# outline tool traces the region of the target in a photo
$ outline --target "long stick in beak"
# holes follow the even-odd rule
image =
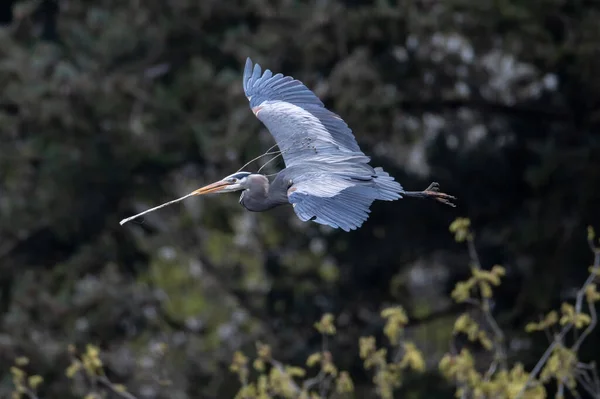
[[[168,202],[147,210],[133,216],[124,219],[120,221],[120,226],[128,222],[141,216],[159,209],[167,206],[181,201],[191,196],[205,194],[217,191],[223,187],[227,186],[227,184],[220,181],[206,186],[192,192],[182,197]]]
[[[138,217],[143,215],[154,211],[174,203],[179,202],[191,196],[196,195],[197,195],[195,191],[191,193],[186,195],[180,198],[176,199],[155,207],[142,212],[133,216],[127,218],[120,221],[120,225],[122,225]]]

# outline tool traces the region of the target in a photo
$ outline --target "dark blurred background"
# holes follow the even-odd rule
[[[359,397],[369,397],[370,376],[362,371],[357,337],[381,331],[380,309],[391,304],[402,304],[411,316],[410,330],[426,357],[428,372],[404,385],[397,397],[452,397],[453,391],[438,375],[436,363],[449,346],[453,321],[461,310],[448,297],[455,283],[469,274],[468,251],[454,240],[447,227],[458,215],[471,218],[483,267],[503,264],[508,273],[496,296],[494,313],[509,338],[510,358],[532,366],[548,343],[543,335],[528,336],[522,326],[572,296],[585,277],[592,258],[585,241],[586,225],[600,226],[600,2],[578,0],[188,0],[4,1],[0,7],[0,374],[0,398],[11,390],[9,368],[15,356],[28,355],[33,369],[46,379],[40,396],[67,399],[77,393],[63,372],[69,363],[66,345],[98,344],[113,382],[123,383],[140,398],[230,398],[235,394],[237,381],[227,368],[236,349],[252,354],[255,340],[269,341],[278,360],[299,364],[321,344],[312,324],[326,311],[338,316],[338,334],[330,344],[338,365],[354,374]],[[299,221],[290,207],[256,215],[242,209],[236,194],[187,200],[121,227],[120,219],[179,196],[233,172],[275,142],[250,111],[241,84],[243,65],[248,56],[266,68],[299,78],[350,124],[362,149],[410,190],[422,190],[433,180],[460,199],[455,209],[427,201],[377,202],[362,229],[349,233]],[[600,336],[593,333],[583,353],[584,358],[598,358]],[[152,354],[160,342],[170,346],[165,358],[157,362]],[[171,386],[160,385],[157,375],[172,379]]]

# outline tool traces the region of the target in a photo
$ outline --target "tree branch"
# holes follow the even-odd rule
[[[116,395],[124,399],[137,399],[137,397],[126,391],[118,389],[106,376],[102,376],[97,379],[97,380],[100,384],[109,390]]]
[[[524,393],[531,383],[537,376],[556,347],[563,344],[566,334],[574,327],[573,323],[566,324],[553,342],[547,349],[530,374],[528,379],[519,392],[515,399],[519,399],[522,398]],[[575,305],[576,314],[580,314],[584,297],[586,294],[586,289],[594,280],[600,270],[600,249],[596,248],[593,243],[593,238],[589,240],[589,244],[594,254],[594,264],[590,274],[582,286],[578,291],[576,299],[576,307]],[[590,333],[586,330],[574,345],[573,349],[578,349],[584,338]],[[596,323],[596,313],[593,304],[591,304],[590,309],[592,316],[594,327]]]

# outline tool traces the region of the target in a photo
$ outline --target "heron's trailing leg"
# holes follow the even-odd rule
[[[422,191],[410,191],[402,193],[402,195],[407,197],[422,198],[431,198],[436,200],[449,206],[456,207],[456,205],[450,201],[457,199],[455,197],[445,193],[439,192],[439,184],[436,182],[432,182],[429,187]]]

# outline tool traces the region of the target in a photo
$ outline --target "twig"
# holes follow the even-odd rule
[[[579,370],[577,370],[576,377],[576,379],[581,386],[589,393],[590,393],[592,397],[597,396],[598,396],[598,392],[594,389],[593,382],[587,373],[587,370],[583,367],[578,366]],[[586,365],[581,365],[584,366],[588,366]]]
[[[327,387],[325,383],[326,379],[328,378],[322,378],[319,382],[319,393],[321,398],[325,398],[326,391]],[[327,347],[327,337],[325,334],[321,334],[322,336],[321,349],[323,358],[325,356]]]
[[[398,347],[393,357],[393,363],[397,363],[401,361],[402,357],[402,356],[405,352],[404,348],[404,344],[401,342],[401,338],[399,338],[397,343],[398,345]]]
[[[31,389],[27,388],[26,389],[24,393],[25,393],[29,399],[39,399],[39,398],[35,392]]]
[[[482,296],[482,298],[479,307],[483,313],[487,323],[492,330],[494,335],[495,341],[494,347],[496,355],[496,361],[500,363],[504,370],[506,367],[506,352],[504,346],[505,335],[497,323],[491,311],[490,299]],[[482,268],[481,263],[475,247],[474,238],[472,234],[468,234],[467,241],[468,252],[474,267],[480,271]]]
[[[488,369],[485,375],[484,380],[486,381],[490,381],[495,372],[497,368],[499,363],[499,359],[494,359],[494,360]]]
[[[572,395],[577,399],[580,399],[581,397],[581,395],[574,389],[570,387],[567,387],[567,388]]]
[[[320,393],[321,397],[321,399],[326,399],[326,394],[328,391],[330,387],[331,381],[332,383],[332,378],[330,377],[325,377],[322,381],[322,388]]]
[[[297,395],[301,392],[301,389],[291,376],[290,377],[283,366],[283,364],[276,360],[272,358],[267,359],[273,368],[274,366],[281,374],[288,375],[289,379],[289,383]]]
[[[564,338],[569,331],[574,327],[573,323],[566,324],[553,342],[547,349],[530,374],[529,377],[517,395],[515,399],[520,399],[526,390],[545,364],[556,346],[563,343]],[[581,288],[578,291],[576,299],[576,314],[580,313],[585,293],[587,288],[593,281],[597,275],[600,268],[600,249],[595,248],[592,241],[590,240],[589,244],[594,254],[594,264],[591,272]],[[586,330],[574,345],[573,348],[577,345],[577,349],[583,340],[589,333],[586,328]],[[594,306],[590,306],[590,313],[592,314],[591,318],[597,318]],[[597,321],[592,320],[595,326]]]
[[[303,386],[304,390],[307,391],[311,389],[314,386],[320,383],[322,379],[326,378],[325,377],[325,373],[321,370],[315,377],[308,379],[304,381]]]
[[[581,335],[573,346],[572,348],[575,352],[579,349],[583,342],[596,326],[597,324],[597,313],[593,302],[588,301],[591,320],[588,326]]]
[[[303,386],[304,391],[308,391],[316,385],[319,385],[319,392],[320,398],[325,398],[327,391],[329,387],[330,378],[328,378],[327,374],[322,367],[318,374],[314,377],[311,378],[304,381]],[[324,334],[322,334],[321,349],[322,362],[323,362],[327,349],[327,336]]]
[[[576,314],[580,314],[583,300],[583,298],[586,294],[587,285],[588,287],[597,276],[596,274],[597,270],[600,266],[600,251],[596,250],[595,253],[594,265],[591,273],[588,277],[581,290],[577,294],[576,304],[575,311],[576,309]],[[577,340],[573,346],[573,350],[577,351],[585,339],[592,331],[596,327],[597,323],[597,314],[595,308],[594,303],[588,300],[588,304],[591,320],[588,326]]]
[[[563,381],[561,380],[558,385],[558,387],[556,397],[559,398],[564,398],[564,390],[565,386]]]
[[[594,382],[595,392],[600,393],[600,379],[597,372],[596,364],[595,362],[591,362],[590,366],[593,382]]]
[[[101,376],[97,378],[97,380],[100,384],[101,385],[108,389],[113,393],[118,396],[125,399],[137,399],[137,397],[128,392],[123,390],[119,390],[106,376]]]
[[[533,380],[541,370],[552,353],[557,346],[562,343],[565,336],[570,330],[574,326],[571,324],[567,324],[562,330],[555,338],[551,345],[548,347],[536,365],[530,374],[528,379],[524,385],[519,392],[515,399],[521,398],[527,388]]]

